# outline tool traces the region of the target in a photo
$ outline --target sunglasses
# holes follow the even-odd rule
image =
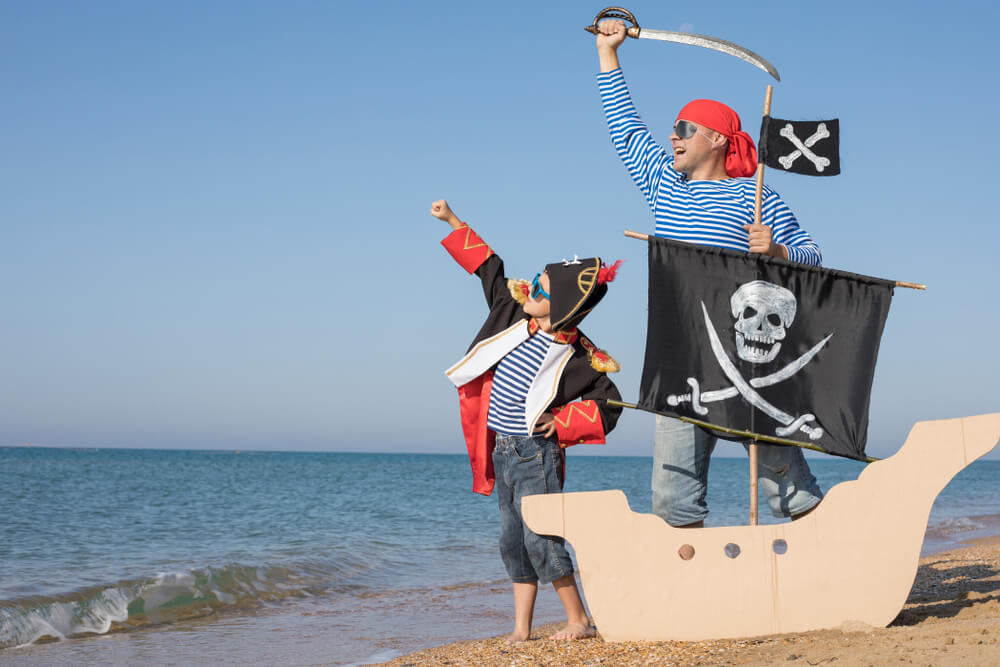
[[[541,274],[539,272],[534,278],[531,284],[530,297],[536,300],[541,296],[546,299],[551,300],[550,294],[543,289],[540,283],[540,278]]]
[[[678,120],[673,129],[675,134],[682,139],[688,139],[693,137],[696,133],[700,133],[698,127],[692,122],[685,120]]]

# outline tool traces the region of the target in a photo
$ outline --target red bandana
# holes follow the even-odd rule
[[[753,140],[747,133],[741,130],[741,123],[738,114],[726,105],[713,100],[699,99],[691,102],[682,108],[677,118],[694,122],[720,133],[728,139],[728,148],[725,166],[727,174],[731,177],[749,177],[755,174],[757,166],[757,154]]]

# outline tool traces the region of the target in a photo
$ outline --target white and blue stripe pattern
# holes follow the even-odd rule
[[[634,107],[621,68],[598,74],[598,84],[612,140],[616,150],[653,211],[656,235],[686,242],[745,251],[749,250],[748,233],[742,226],[754,223],[755,178],[732,178],[710,181],[691,181],[673,168],[673,154],[656,143]],[[786,247],[790,260],[818,266],[822,259],[818,246],[799,225],[791,210],[775,192],[765,185],[763,189],[761,223],[771,227],[773,241]]]
[[[553,337],[541,331],[536,332],[501,359],[494,372],[487,423],[489,429],[501,434],[526,436],[531,435],[525,413],[525,400],[531,385],[537,375],[548,350],[554,341]]]

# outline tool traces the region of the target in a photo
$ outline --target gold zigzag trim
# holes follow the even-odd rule
[[[471,227],[466,224],[464,227],[460,227],[459,229],[465,229],[466,231],[465,239],[463,245],[463,250],[468,250],[480,247],[488,247],[488,244],[480,239],[480,243],[470,244],[471,235],[474,233]]]
[[[580,414],[591,423],[595,423],[599,415],[599,411],[593,399],[570,404],[567,409],[559,414],[567,414],[565,421],[558,416],[553,417],[562,427],[568,427],[573,415],[574,411]],[[593,415],[588,415],[583,408],[584,404],[588,407],[593,406]]]

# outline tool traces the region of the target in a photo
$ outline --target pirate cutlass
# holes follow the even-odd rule
[[[621,7],[608,7],[600,11],[591,25],[584,28],[589,32],[596,35],[598,31],[598,23],[605,19],[617,19],[629,21],[632,25],[625,33],[630,37],[640,39],[651,39],[692,45],[723,52],[741,59],[761,69],[780,81],[780,77],[775,67],[769,62],[754,52],[729,41],[713,37],[689,33],[640,28],[633,14]]]

